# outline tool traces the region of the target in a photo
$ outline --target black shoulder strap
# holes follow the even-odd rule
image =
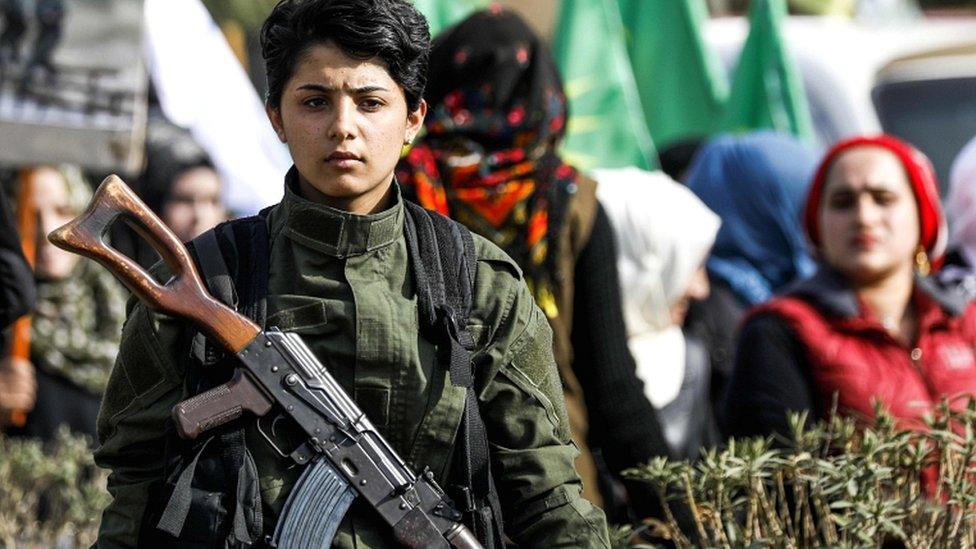
[[[225,222],[205,232],[191,242],[188,248],[210,292],[214,297],[263,326],[265,322],[269,255],[269,240],[266,223],[270,207],[253,216]],[[235,501],[231,537],[242,544],[250,544],[259,540],[263,529],[261,504],[257,470],[246,448],[243,423],[236,422],[220,430],[218,434],[206,441],[183,471],[159,522],[159,528],[178,538],[190,509],[191,487],[197,461],[208,443],[219,439],[219,450],[224,476],[237,487],[231,494]],[[191,392],[199,393],[221,382],[230,370],[220,365],[225,356],[225,352],[198,332],[191,339],[191,353],[195,360],[189,376]]]
[[[229,304],[237,308],[239,312],[263,326],[265,318],[269,262],[269,237],[267,227],[267,218],[271,208],[266,208],[256,215],[225,222],[197,238],[204,243],[211,243],[215,248],[208,247],[209,258],[202,253],[196,256],[211,292],[222,292],[214,294],[222,297],[226,287],[230,287],[236,293],[234,302]],[[215,265],[216,261],[223,263],[222,268]],[[232,257],[232,261],[228,263],[225,258]],[[209,269],[214,264],[212,275]]]
[[[469,230],[452,220],[408,201],[404,201],[407,212],[405,223],[405,237],[416,284],[421,326],[429,340],[436,342],[444,342],[445,336],[454,336],[462,331],[467,334],[465,327],[470,313],[474,280],[477,266],[473,239]],[[470,368],[462,368],[468,373],[451,371],[452,383],[466,387],[470,382],[464,377],[470,374]],[[461,341],[469,348],[473,346],[473,341]]]
[[[477,265],[473,239],[469,230],[455,221],[406,200],[405,235],[416,284],[420,324],[428,339],[440,345],[444,353],[442,360],[449,365],[452,384],[468,389],[460,439],[461,447],[455,458],[457,473],[462,482],[463,501],[459,502],[470,517],[475,534],[486,548],[501,544],[503,528],[500,506],[491,473],[487,435],[474,388],[474,374],[471,359],[474,342],[466,327],[472,306],[474,281]]]
[[[194,240],[194,257],[200,268],[202,275],[208,286],[210,293],[221,301],[233,307],[237,306],[237,299],[232,279],[217,236],[217,228],[206,231]]]
[[[270,209],[266,208],[256,215],[222,223],[196,237],[188,247],[211,294],[220,301],[243,314],[263,327],[266,319],[266,303],[269,261],[269,239],[266,222]],[[192,350],[193,356],[199,363],[209,367],[220,361],[225,353],[214,343],[209,342],[201,332],[193,337]]]

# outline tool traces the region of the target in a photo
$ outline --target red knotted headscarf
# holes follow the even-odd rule
[[[874,136],[859,136],[843,140],[835,144],[825,155],[816,172],[809,192],[804,214],[805,227],[809,240],[816,248],[820,248],[819,219],[818,214],[827,173],[839,155],[851,149],[866,146],[879,147],[892,152],[898,158],[905,170],[917,205],[920,227],[920,244],[926,252],[933,268],[940,266],[946,249],[948,234],[947,224],[940,200],[937,180],[933,166],[929,160],[922,152],[910,145],[892,136],[883,134]]]

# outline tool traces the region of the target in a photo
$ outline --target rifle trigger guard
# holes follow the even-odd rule
[[[286,452],[279,447],[275,442],[276,434],[275,432],[278,421],[288,419],[283,414],[278,413],[271,419],[270,432],[266,432],[262,425],[262,420],[267,420],[270,415],[262,416],[257,417],[256,426],[258,432],[271,448],[282,458],[291,458],[294,452]],[[301,464],[309,462],[307,460]]]

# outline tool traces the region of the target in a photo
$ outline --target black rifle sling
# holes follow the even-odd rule
[[[212,295],[262,326],[265,322],[269,248],[266,220],[269,208],[254,216],[223,223],[197,237],[188,247]],[[219,452],[228,486],[237,486],[230,495],[234,502],[234,513],[230,539],[241,544],[252,544],[259,541],[263,529],[258,475],[254,462],[246,448],[243,422],[237,420],[222,429],[213,437],[207,439],[182,473],[159,522],[159,528],[175,537],[179,536],[190,508],[192,478],[195,472],[197,461],[210,441],[219,439]],[[193,377],[191,393],[200,393],[228,379],[234,357],[228,357],[220,347],[198,332],[192,337],[191,352],[200,369]],[[236,259],[229,265],[225,258],[229,256]]]
[[[477,264],[473,239],[469,230],[455,221],[405,200],[406,211],[405,236],[416,283],[420,323],[429,340],[441,345],[444,353],[442,360],[449,365],[451,381],[454,385],[466,388],[465,410],[460,437],[460,450],[454,454],[456,472],[461,481],[459,503],[470,518],[473,531],[484,546],[490,548],[501,545],[503,528],[500,505],[491,473],[487,433],[478,406],[471,355],[475,345],[467,328],[473,297],[473,287]]]

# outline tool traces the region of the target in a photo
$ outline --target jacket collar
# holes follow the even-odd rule
[[[861,303],[857,296],[844,277],[831,268],[821,264],[813,276],[800,281],[788,288],[784,293],[791,296],[801,297],[812,303],[829,315],[849,319],[863,317]],[[940,308],[946,316],[954,317],[962,315],[967,305],[967,300],[963,294],[948,287],[940,285],[935,278],[915,276],[915,298],[927,298]]]
[[[387,246],[400,238],[403,230],[403,202],[398,184],[394,181],[393,204],[382,212],[366,215],[358,215],[304,199],[297,191],[297,171],[293,165],[286,176],[284,196],[278,209],[281,214],[272,219],[272,232],[282,228],[290,239],[300,244],[340,259],[363,254]]]

